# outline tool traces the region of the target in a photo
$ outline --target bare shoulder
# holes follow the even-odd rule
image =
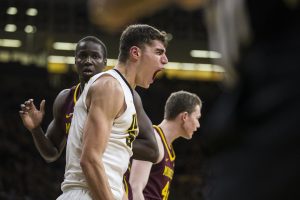
[[[63,104],[64,104],[68,96],[71,91],[71,89],[65,89],[61,91],[60,91],[55,99],[54,104],[54,105],[56,104],[60,104],[58,105]]]
[[[91,86],[89,90],[89,93],[93,93],[95,95],[99,94],[99,95],[103,96],[103,94],[110,94],[110,96],[117,95],[123,95],[122,87],[121,86],[119,82],[113,77],[109,75],[104,75],[95,80],[95,81]]]
[[[52,111],[53,109],[53,115],[54,119],[59,120],[63,117],[64,113],[62,111],[63,107],[65,104],[67,100],[67,98],[71,90],[69,89],[65,89],[61,91],[57,96],[53,104]]]
[[[71,90],[72,89],[65,89],[61,91],[57,96],[54,102],[53,107],[55,109],[57,108],[58,109],[62,108],[65,103],[65,101],[66,101],[69,94]]]
[[[56,99],[66,99],[69,94],[71,91],[71,90],[69,87],[68,89],[64,89],[57,95]]]
[[[116,79],[109,75],[103,75],[94,82],[89,89],[87,96],[86,103],[88,110],[92,106],[96,106],[110,115],[114,117],[119,116],[123,111],[126,106],[125,104],[125,100],[124,93],[120,84]]]
[[[159,134],[155,128],[154,130],[156,139],[158,147],[159,153],[158,159],[156,163],[162,162],[160,161],[163,159],[164,153],[164,146],[161,138]]]

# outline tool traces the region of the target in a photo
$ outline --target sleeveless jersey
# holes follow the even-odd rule
[[[82,151],[82,146],[83,130],[87,115],[86,99],[90,86],[100,77],[105,74],[108,74],[116,79],[120,84],[124,93],[126,108],[125,112],[120,116],[114,120],[111,132],[108,141],[107,146],[102,157],[102,160],[111,190],[116,200],[122,199],[123,195],[123,183],[122,185],[123,176],[128,166],[130,157],[132,156],[132,143],[138,133],[138,128],[136,116],[136,112],[133,101],[133,94],[129,85],[122,75],[116,70],[108,70],[110,71],[103,72],[93,76],[85,86],[83,91],[75,106],[67,144],[66,159],[66,164],[64,180],[62,184],[62,192],[74,188],[82,188],[88,190],[88,186],[84,175],[80,165],[80,159]]]
[[[78,99],[80,95],[80,83],[71,88],[63,106],[63,110],[64,116],[62,122],[62,126],[65,133],[68,134],[69,132],[70,127],[73,114],[75,104]]]
[[[156,131],[159,135],[162,141],[164,148],[164,156],[161,162],[157,163],[158,164],[153,164],[151,169],[148,182],[143,191],[144,196],[146,200],[167,200],[168,198],[169,192],[169,188],[173,177],[175,164],[175,154],[172,145],[170,149],[167,143],[165,136],[161,128],[157,126],[154,126],[154,127]]]

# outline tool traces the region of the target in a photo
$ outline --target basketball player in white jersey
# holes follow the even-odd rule
[[[136,111],[133,102],[132,91],[136,85],[146,88],[153,82],[156,75],[168,61],[166,54],[166,47],[167,43],[165,33],[158,30],[148,25],[131,25],[125,29],[121,36],[118,62],[114,69],[96,75],[91,78],[85,87],[83,92],[74,108],[74,114],[70,130],[66,155],[66,161],[65,178],[62,184],[62,188],[63,194],[57,199],[62,200],[72,199],[117,200],[123,199],[124,191],[122,181],[123,175],[127,169],[129,159],[132,154],[132,143],[138,133],[138,126],[136,118]]]

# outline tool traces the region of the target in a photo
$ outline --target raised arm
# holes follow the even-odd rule
[[[96,80],[89,90],[86,102],[88,110],[88,114],[83,133],[83,146],[80,164],[90,189],[93,199],[98,200],[109,200],[113,199],[113,195],[109,185],[108,178],[105,172],[104,163],[103,165],[102,157],[107,145],[114,119],[125,109],[124,95],[120,85],[116,80],[111,77],[101,77],[100,79]]]
[[[156,162],[158,158],[158,148],[157,143],[154,132],[153,131],[152,123],[151,121],[145,112],[142,103],[141,99],[138,93],[134,90],[134,102],[137,114],[138,123],[139,127],[139,134],[133,143],[133,158],[139,160],[143,160],[152,162]]]
[[[49,125],[45,134],[43,130],[42,131],[41,125],[45,112],[45,99],[40,104],[40,110],[38,110],[34,104],[33,99],[30,99],[22,104],[21,105],[21,109],[19,112],[21,118],[24,126],[31,132],[35,145],[41,156],[48,162],[52,162],[58,159],[62,152],[65,146],[66,142],[66,134],[63,129],[61,122],[63,118],[63,114],[61,111],[69,91],[68,89],[59,93],[54,102],[53,107],[53,119]]]

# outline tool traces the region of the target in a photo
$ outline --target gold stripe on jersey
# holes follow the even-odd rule
[[[80,83],[78,83],[75,89],[73,98],[74,102],[75,105],[77,101],[77,95],[80,85]]]
[[[163,175],[168,177],[172,180],[174,172],[173,169],[169,168],[171,167],[165,166],[164,169]]]
[[[71,123],[69,122],[67,123],[65,123],[65,128],[67,136],[68,135]]]
[[[123,176],[123,183],[125,191],[125,193],[128,199],[129,190],[128,187],[128,182],[127,184],[126,178],[127,177]]]
[[[162,130],[159,126],[153,125],[153,127],[157,130],[161,137],[164,145],[165,145],[166,148],[169,156],[172,162],[173,161],[174,161],[176,156],[172,145],[171,143],[171,148],[173,151],[173,155],[172,155],[169,147],[166,141],[165,135],[164,134]]]

